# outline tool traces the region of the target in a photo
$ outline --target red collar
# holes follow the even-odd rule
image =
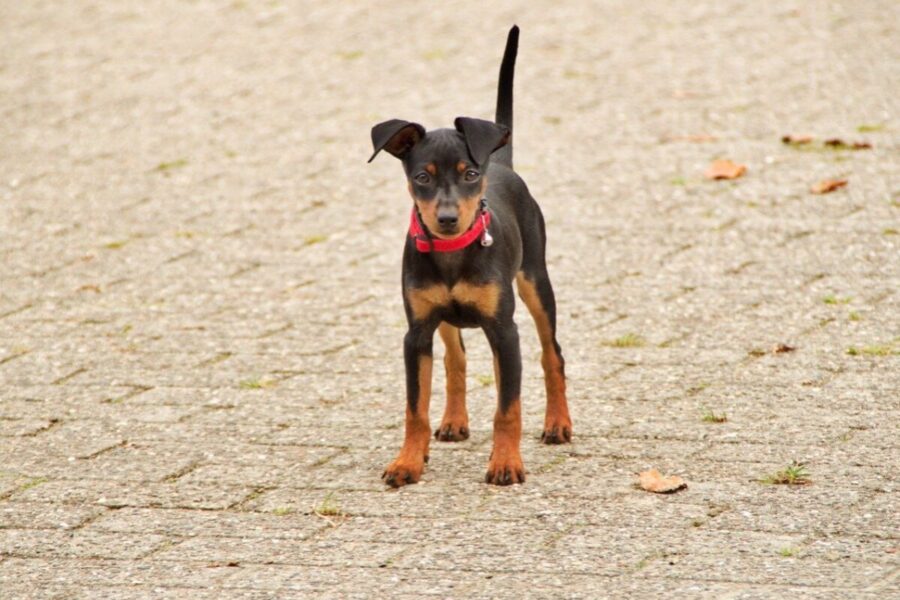
[[[415,240],[416,248],[419,252],[425,253],[432,252],[454,252],[467,247],[484,234],[482,241],[483,246],[491,246],[492,240],[487,230],[491,220],[491,212],[485,207],[480,209],[472,226],[464,234],[452,239],[441,239],[431,237],[421,222],[415,206],[414,206],[411,213],[409,235]]]

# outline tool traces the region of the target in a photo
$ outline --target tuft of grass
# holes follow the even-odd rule
[[[570,69],[566,69],[563,73],[563,77],[566,79],[595,79],[596,77],[594,74],[589,72]]]
[[[327,235],[311,235],[305,237],[303,241],[303,246],[309,246],[323,242],[327,240]]]
[[[447,55],[446,51],[442,49],[437,48],[424,52],[422,56],[425,60],[431,61],[444,59]]]
[[[674,177],[670,179],[670,183],[671,185],[680,186],[685,186],[687,182],[687,180],[683,177],[678,176],[680,177]]]
[[[895,228],[885,228],[882,232],[883,235],[888,236],[900,235],[900,230],[899,230]]]
[[[857,132],[862,133],[878,132],[883,131],[887,126],[883,123],[872,123],[870,124],[861,124],[857,126]]]
[[[480,374],[475,376],[475,378],[479,384],[486,387],[492,385],[494,382],[494,377],[491,375],[486,375]]]
[[[356,50],[354,51],[348,51],[338,52],[337,55],[340,58],[344,60],[349,60],[347,61],[358,59],[364,55],[363,51]]]
[[[21,492],[38,486],[48,482],[49,480],[44,477],[38,477],[31,480],[19,487],[17,491]]]
[[[130,240],[118,240],[120,241],[115,241],[104,244],[104,248],[114,250],[119,249],[123,247],[128,244]]]
[[[274,380],[261,378],[252,378],[250,379],[243,380],[239,383],[240,389],[267,389],[273,387],[278,383]]]
[[[851,311],[848,316],[851,321],[860,321],[862,318],[859,312],[855,311]]]
[[[824,304],[831,305],[836,305],[847,304],[852,301],[852,297],[839,297],[833,294],[827,294],[822,300]]]
[[[285,507],[277,507],[273,509],[272,513],[277,516],[285,516],[294,513],[296,510],[290,507]]]
[[[329,492],[320,504],[314,509],[314,514],[325,517],[337,517],[344,516],[345,514],[340,507],[334,496],[334,492]]]
[[[784,547],[778,550],[778,554],[783,557],[793,557],[797,556],[799,552],[799,548],[789,547]]]
[[[535,471],[536,474],[544,474],[552,470],[557,466],[564,463],[567,459],[567,455],[560,454],[555,457],[548,462],[543,465],[539,466]]]
[[[179,168],[186,166],[188,164],[188,160],[183,158],[168,162],[162,162],[157,165],[154,169],[154,171],[159,172],[167,172]]]
[[[774,473],[765,476],[760,482],[773,485],[807,485],[812,483],[808,472],[804,463],[793,461],[783,469]]]
[[[642,347],[646,345],[646,340],[637,334],[629,333],[607,342],[604,345],[617,348],[627,348]]]
[[[724,423],[728,421],[726,413],[716,413],[709,409],[704,409],[702,416],[702,421],[708,423]]]
[[[706,389],[712,385],[712,383],[708,381],[701,381],[696,385],[691,387],[687,389],[687,394],[692,396],[698,394]]]
[[[847,354],[853,356],[865,355],[866,356],[889,356],[895,353],[892,347],[887,345],[871,345],[859,348],[853,347],[848,348]]]

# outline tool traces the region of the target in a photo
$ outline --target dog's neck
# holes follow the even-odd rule
[[[435,267],[436,274],[440,280],[450,287],[463,277],[467,263],[471,256],[470,247],[456,252],[430,253],[426,255],[432,262]]]

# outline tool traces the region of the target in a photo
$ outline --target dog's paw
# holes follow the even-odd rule
[[[435,430],[434,435],[435,438],[440,441],[451,442],[463,441],[469,438],[469,430],[466,422],[461,423],[443,422],[438,429]]]
[[[541,441],[545,444],[551,445],[558,444],[562,444],[571,442],[572,436],[572,421],[567,418],[545,423],[545,426],[541,436]]]
[[[385,470],[382,477],[386,484],[396,488],[408,484],[417,483],[421,477],[427,457],[424,457],[418,460],[405,457],[401,455],[390,464]]]
[[[521,456],[517,453],[509,453],[504,456],[495,452],[490,459],[487,472],[485,478],[486,483],[496,485],[506,486],[507,485],[524,483],[525,479],[525,471]]]

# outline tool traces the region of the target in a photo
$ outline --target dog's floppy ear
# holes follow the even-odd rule
[[[413,147],[417,143],[425,136],[425,129],[419,124],[397,119],[393,119],[375,125],[372,129],[371,134],[374,151],[368,162],[371,162],[382,149],[398,158],[403,159]]]
[[[464,117],[457,117],[454,122],[455,128],[463,134],[471,157],[477,165],[482,166],[494,151],[510,142],[510,131],[506,126],[479,119]]]

